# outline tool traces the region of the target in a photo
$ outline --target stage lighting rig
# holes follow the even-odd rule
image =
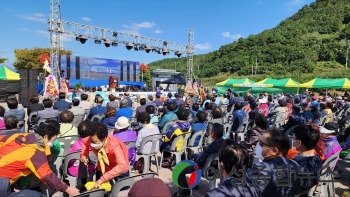
[[[114,42],[113,41],[111,45],[114,47],[117,47],[118,45],[118,43]]]
[[[107,38],[108,39],[102,39],[104,40],[104,44],[106,47],[110,47],[111,45],[111,40]]]
[[[78,35],[80,36],[76,37],[76,41],[80,41],[82,43],[80,44],[85,44],[87,40],[87,37],[84,35]]]
[[[95,42],[94,40],[95,44],[101,44],[101,40],[95,40]]]
[[[182,53],[181,51],[176,51],[175,54],[177,57],[181,57]]]
[[[163,48],[162,51],[162,53],[164,56],[168,54],[169,53],[167,49],[165,48]]]
[[[133,44],[130,42],[129,41],[126,45],[127,50],[131,50],[133,48]]]
[[[146,44],[145,49],[146,53],[148,53],[153,49],[147,45]]]

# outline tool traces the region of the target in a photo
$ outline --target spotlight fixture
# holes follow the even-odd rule
[[[162,51],[162,53],[164,56],[169,53],[168,50],[169,49],[163,48]]]
[[[115,37],[117,37],[118,33],[117,32],[113,32],[112,36]]]
[[[145,49],[146,53],[148,53],[152,50],[153,51],[153,49],[150,48],[152,47],[150,47],[147,45],[146,44]]]
[[[106,47],[110,47],[111,45],[111,40],[107,38],[108,39],[104,39],[104,44]]]
[[[130,42],[129,41],[126,45],[127,50],[131,50],[133,48],[133,44]]]
[[[97,40],[97,38],[94,42],[96,43],[94,44],[101,44],[101,40]]]
[[[76,37],[76,41],[80,41],[82,43],[80,44],[85,44],[87,40],[87,37],[84,35],[78,35],[80,36]]]
[[[134,48],[135,51],[139,51],[138,47],[136,45]]]
[[[117,47],[118,45],[118,43],[114,42],[113,41],[111,45],[114,47]]]
[[[177,51],[176,50],[175,55],[177,55],[177,57],[181,57],[182,53],[181,51]]]

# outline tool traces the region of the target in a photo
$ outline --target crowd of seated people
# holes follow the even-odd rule
[[[95,106],[87,105],[88,95],[82,94],[80,99],[73,99],[72,103],[65,101],[65,94],[60,94],[60,100],[54,103],[51,99],[44,99],[40,105],[36,96],[31,98],[31,112],[38,112],[35,121],[46,118],[46,124],[37,125],[31,133],[23,132],[19,126],[20,117],[24,120],[24,109],[18,109],[18,101],[14,98],[7,99],[8,112],[0,106],[0,127],[3,120],[3,128],[0,134],[0,163],[8,163],[2,167],[6,171],[0,171],[0,178],[7,179],[11,185],[19,181],[24,182],[22,177],[31,174],[52,189],[74,195],[84,191],[83,187],[87,180],[79,179],[78,185],[70,187],[68,182],[62,183],[58,178],[53,164],[62,152],[60,137],[78,136],[79,140],[70,147],[69,153],[80,152],[80,158],[70,161],[67,167],[69,175],[78,177],[78,169],[83,163],[87,168],[87,173],[96,173],[96,180],[92,188],[97,189],[103,183],[113,183],[130,176],[129,169],[137,160],[136,152],[140,149],[142,140],[151,135],[160,134],[164,130],[163,139],[158,142],[155,151],[164,154],[163,163],[159,164],[163,168],[174,167],[178,158],[167,151],[178,136],[192,136],[198,132],[203,132],[195,140],[194,146],[200,146],[204,149],[190,158],[195,164],[188,167],[179,174],[178,182],[181,187],[173,196],[191,196],[186,176],[198,169],[202,169],[209,155],[217,153],[220,159],[212,164],[217,169],[221,170],[224,179],[218,187],[207,192],[205,196],[292,196],[298,194],[304,195],[318,183],[324,162],[334,154],[340,154],[340,158],[347,157],[350,149],[350,128],[346,128],[344,133],[339,132],[339,126],[334,118],[327,119],[327,123],[320,122],[322,117],[347,109],[348,103],[341,101],[345,98],[337,98],[334,104],[331,96],[317,97],[306,94],[301,95],[287,94],[269,95],[265,93],[254,97],[249,91],[246,96],[226,91],[223,100],[219,100],[217,95],[208,95],[202,103],[192,93],[187,99],[180,94],[170,95],[164,103],[158,95],[140,99],[140,106],[134,111],[128,93],[119,101],[110,96],[108,105],[103,106],[103,98],[98,95],[94,98]],[[239,128],[247,118],[250,122],[247,132],[241,140],[233,139],[233,132],[244,132]],[[282,121],[280,128],[269,127],[268,123],[271,118],[283,112],[283,117],[275,121]],[[175,146],[177,152],[188,144],[184,139],[180,139]],[[287,177],[275,175],[276,169],[289,175],[287,184],[281,184]],[[143,148],[144,153],[150,153],[152,142],[146,142]],[[207,133],[210,140],[199,144],[200,138]],[[260,176],[267,176],[268,180],[261,185],[261,180],[256,179]],[[92,120],[93,116],[99,114],[103,116],[103,120]],[[75,120],[74,116],[85,115],[85,120]],[[135,147],[128,148],[128,142],[135,142]],[[18,158],[22,158],[21,166],[15,165]],[[16,155],[17,160],[13,160],[5,155]],[[306,173],[311,174],[313,178],[308,182]],[[227,109],[221,110],[220,105],[227,105]],[[223,128],[227,124],[231,125],[228,131]],[[96,157],[88,156],[91,150]],[[174,122],[166,128],[164,126],[169,122]],[[134,185],[129,193],[135,193]],[[245,185],[233,184],[244,181]],[[138,126],[133,126],[132,121],[136,121]],[[288,134],[284,132],[293,127]],[[340,134],[343,140],[338,142]],[[263,167],[266,172],[260,172]],[[234,174],[232,169],[238,169]],[[228,106],[233,108],[232,113]],[[287,167],[293,172],[289,173]],[[34,162],[40,162],[39,166]]]

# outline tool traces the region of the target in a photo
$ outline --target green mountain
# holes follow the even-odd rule
[[[264,31],[259,34],[240,39],[232,43],[222,46],[217,50],[206,54],[194,56],[194,73],[196,77],[203,78],[213,77],[221,73],[240,75],[251,75],[252,71],[252,65],[254,65],[256,56],[258,65],[257,74],[267,76],[279,78],[283,76],[294,76],[295,79],[303,81],[302,75],[306,73],[314,73],[317,77],[316,73],[332,73],[336,70],[340,70],[345,69],[347,43],[347,39],[350,39],[350,0],[317,0],[309,5],[306,5],[291,17],[283,21],[274,28]],[[185,75],[186,67],[186,57],[181,58],[169,58],[154,62],[148,65],[150,69],[161,68],[176,69]],[[198,72],[197,65],[201,66]]]

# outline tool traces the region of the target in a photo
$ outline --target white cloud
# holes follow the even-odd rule
[[[75,41],[76,37],[72,35],[68,35],[64,34],[62,36],[63,41]],[[67,46],[69,45],[64,45]]]
[[[6,8],[6,11],[9,12],[13,12],[15,10],[8,8]]]
[[[45,15],[40,13],[35,13],[31,15],[35,17],[43,18]]]
[[[30,30],[26,28],[21,28],[21,31],[28,32],[30,32]]]
[[[47,19],[46,19],[42,17],[34,16],[38,14],[33,14],[31,15],[17,15],[18,18],[26,19],[27,20],[34,21],[42,23],[47,23]]]
[[[128,29],[130,26],[123,24],[122,27],[126,29]]]
[[[90,22],[92,20],[88,17],[82,17],[81,20]]]
[[[47,31],[42,30],[38,30],[35,32],[42,36],[49,38],[50,38],[50,33]]]
[[[159,34],[161,34],[163,32],[159,30],[155,30],[154,33]]]
[[[106,59],[102,59],[92,58],[90,59],[89,60],[89,64],[100,65],[108,63],[107,62],[107,60]]]
[[[151,28],[157,25],[155,24],[157,23],[153,22],[149,23],[151,22],[142,22],[140,23],[134,23],[133,26],[137,28]]]
[[[226,32],[228,31],[222,33],[223,38],[224,37],[234,39],[238,39],[242,37],[244,37],[240,34],[235,34],[231,35],[230,32]]]
[[[205,43],[203,44],[199,44],[195,45],[195,48],[201,50],[207,50],[211,48],[211,47],[210,43]]]
[[[304,3],[304,0],[292,0],[287,3],[290,5],[298,5]]]

